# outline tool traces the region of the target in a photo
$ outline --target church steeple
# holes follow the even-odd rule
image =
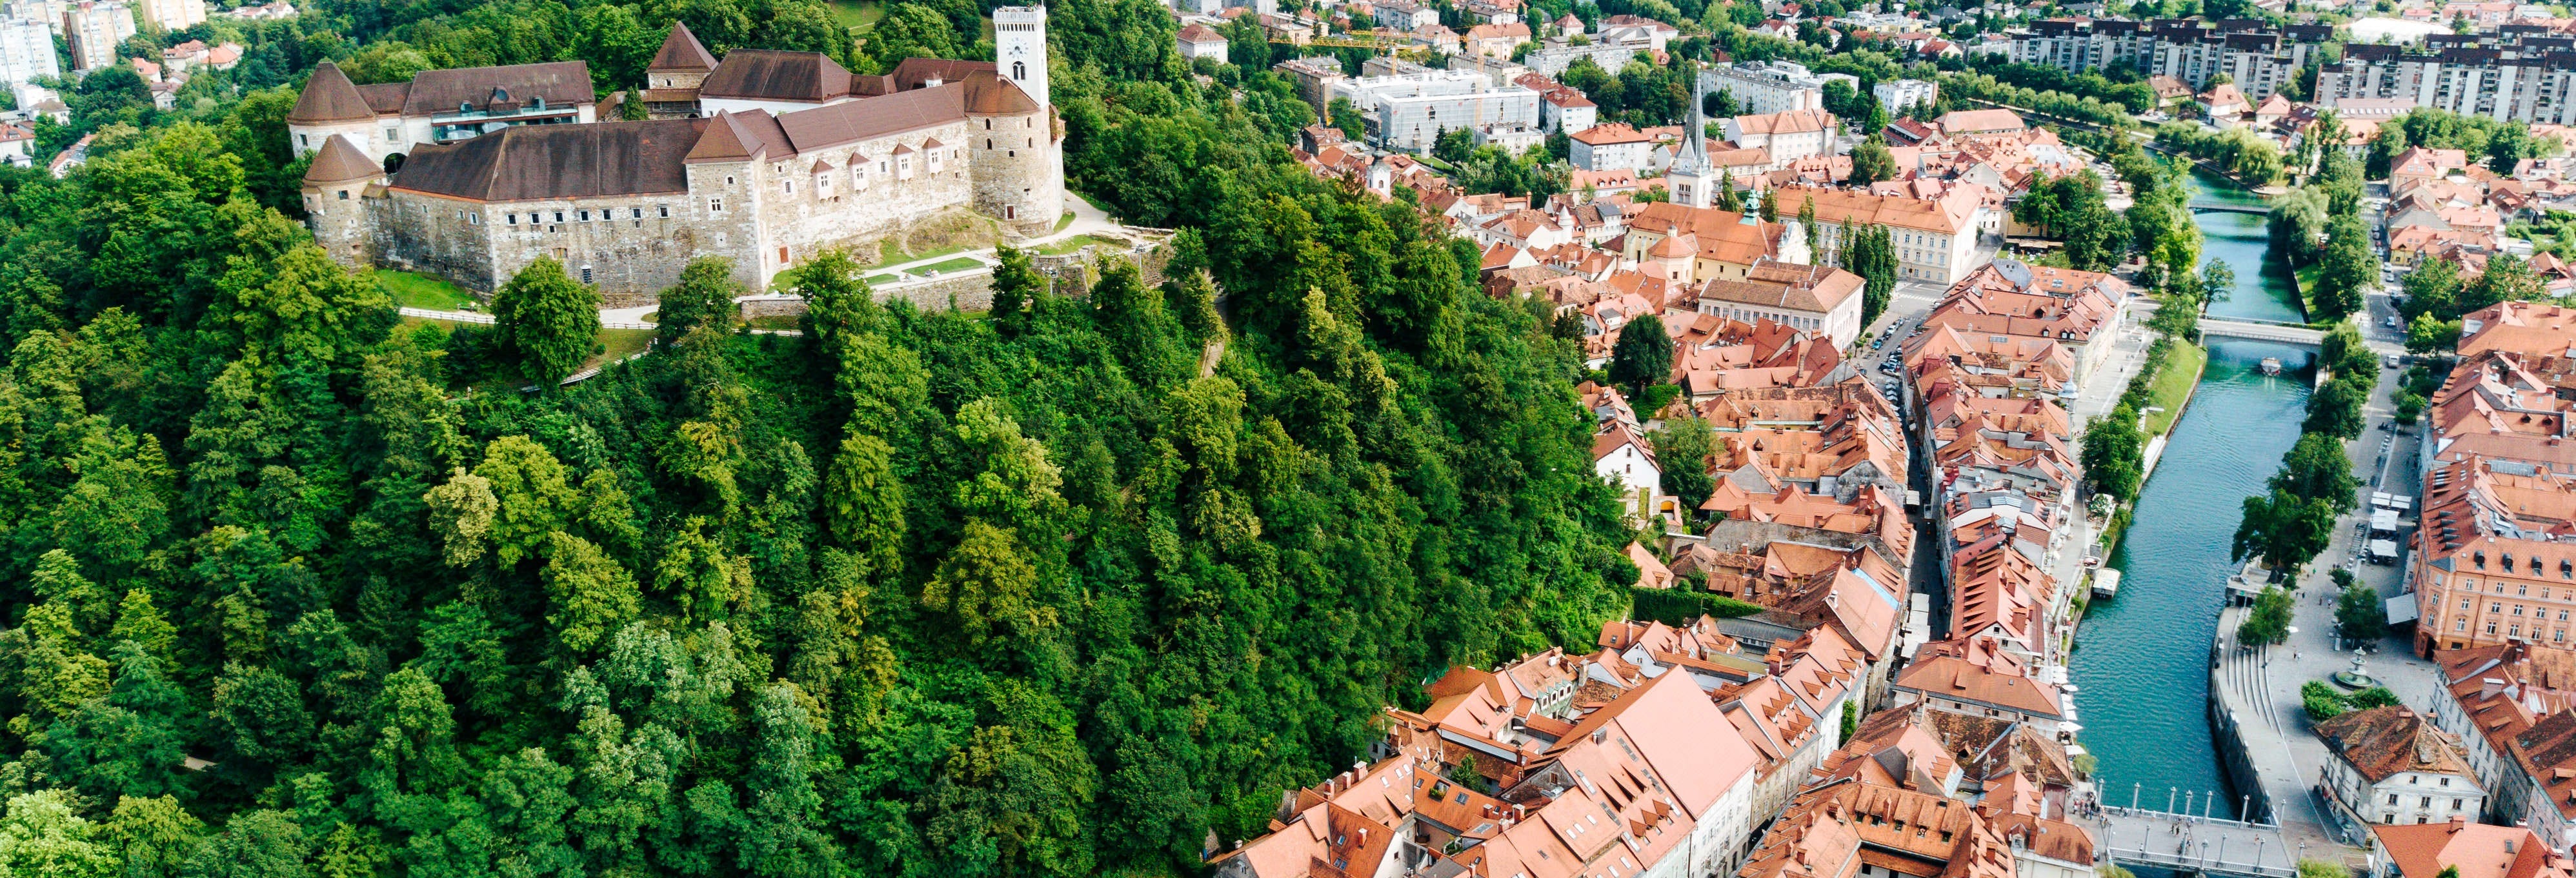
[[[1667,182],[1673,203],[1694,207],[1708,207],[1717,200],[1716,185],[1705,141],[1704,94],[1697,64],[1694,60],[1689,67],[1692,84],[1692,94],[1688,111],[1688,123],[1682,150],[1666,173]]]

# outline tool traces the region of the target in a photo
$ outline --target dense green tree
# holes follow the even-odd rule
[[[2375,641],[2386,633],[2386,605],[2378,591],[2337,567],[2335,578],[2339,586],[2335,615],[2340,637],[2353,641]]]
[[[1694,415],[1665,419],[1662,428],[1649,436],[1662,471],[1662,490],[1679,498],[1684,509],[1697,509],[1712,493],[1714,485],[1711,469],[1717,448],[1714,435],[1707,423]]]
[[[1846,181],[1849,186],[1863,187],[1876,182],[1896,179],[1900,172],[1882,136],[1872,132],[1862,143],[1854,148],[1851,154],[1852,168]]]
[[[2286,642],[2292,620],[2294,599],[2290,593],[2277,586],[2266,586],[2256,599],[2254,606],[2239,626],[2236,632],[2238,643],[2249,646],[2270,646]]]
[[[748,291],[733,278],[731,260],[721,257],[700,257],[683,268],[679,283],[659,294],[657,312],[657,337],[663,345],[675,344],[702,326],[719,335],[731,332],[738,311],[734,299]]]
[[[2269,488],[2308,500],[2325,501],[2339,513],[2352,511],[2357,502],[2355,495],[2360,482],[2353,474],[2349,457],[2345,453],[2340,440],[2324,433],[2305,433],[2285,456],[2281,467],[2268,483]]]
[[[1627,322],[1614,346],[1608,370],[1610,380],[1639,392],[1647,386],[1669,383],[1674,355],[1674,346],[1658,315],[1644,314],[1635,317]]]
[[[2243,505],[2243,515],[2233,540],[2231,555],[2235,561],[2258,556],[2276,570],[2296,569],[2326,549],[2334,525],[2335,509],[2332,500],[2302,498],[2277,488],[2267,493],[2247,498]]]
[[[2138,413],[2124,406],[2088,423],[2083,436],[2081,454],[2087,480],[2096,491],[2125,502],[2135,498],[2143,476],[2145,441],[2137,425]]]
[[[492,297],[492,311],[495,318],[495,342],[522,376],[549,385],[573,373],[593,351],[599,326],[597,292],[567,276],[561,263],[542,255],[511,278]]]

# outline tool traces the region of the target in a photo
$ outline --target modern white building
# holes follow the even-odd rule
[[[1872,95],[1890,115],[1897,115],[1917,105],[1937,103],[1938,87],[1935,83],[1922,80],[1906,79],[1881,81],[1872,87]]]
[[[54,48],[51,28],[43,21],[20,19],[0,21],[0,86],[14,86],[32,81],[36,77],[59,77],[62,73]],[[22,104],[21,109],[31,108]]]
[[[1362,112],[1365,139],[1381,149],[1427,153],[1442,132],[1496,125],[1525,125],[1535,128],[1541,124],[1538,93],[1516,84],[1496,86],[1488,76],[1478,72],[1438,70],[1420,73],[1356,78],[1337,87]]]
[[[1743,112],[1749,114],[1766,114],[1802,110],[1822,110],[1822,88],[1824,81],[1803,65],[1784,61],[1767,62],[1713,67],[1701,73],[1701,90],[1709,92],[1729,92]]]
[[[2540,34],[2527,41],[2517,32],[2500,38],[2495,34],[2427,36],[2422,47],[2349,44],[2342,61],[2321,67],[2314,94],[2319,102],[2349,99],[2396,99],[2456,113],[2538,124],[2576,124],[2576,102],[2568,99],[2576,85],[2576,70],[2565,66],[2564,40],[2551,40]]]

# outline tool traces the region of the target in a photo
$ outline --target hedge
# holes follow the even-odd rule
[[[1761,612],[1764,608],[1758,605],[1714,594],[1679,589],[1660,589],[1630,586],[1632,601],[1631,618],[1658,621],[1674,625],[1685,625],[1704,615],[1726,618],[1743,617]]]

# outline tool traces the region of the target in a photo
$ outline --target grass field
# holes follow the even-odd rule
[[[985,267],[986,263],[980,260],[969,257],[961,257],[911,269],[911,273],[925,276],[930,272],[951,273]]]
[[[399,306],[437,310],[481,310],[476,299],[461,289],[443,280],[416,273],[378,269],[367,272],[367,276]]]
[[[1066,228],[1075,220],[1076,216],[1073,211],[1067,210],[1063,214],[1059,221],[1054,227],[1053,232],[1061,232]]]
[[[963,252],[975,248],[969,245],[962,244],[919,253],[912,253],[904,250],[890,237],[882,242],[880,254],[877,261],[861,265],[861,269],[877,269],[899,264]]]
[[[655,335],[655,330],[635,329],[603,329],[598,332],[597,339],[605,348],[604,352],[595,356],[585,363],[583,368],[600,367],[623,359],[646,349]]]
[[[1089,235],[1078,235],[1071,238],[1038,247],[1035,252],[1041,255],[1060,255],[1072,252],[1084,246],[1100,242],[1095,238]]]
[[[882,4],[871,0],[835,0],[829,4],[836,22],[842,26],[863,33],[872,29],[876,22],[882,18],[885,10]]]
[[[2164,366],[2152,381],[2149,405],[2164,409],[2146,416],[2145,431],[2148,436],[2160,435],[2169,430],[2182,411],[2184,405],[2200,377],[2207,360],[2207,351],[2198,345],[2178,340],[2170,347]]]
[[[903,276],[892,273],[882,273],[865,276],[864,281],[872,286],[890,283],[901,280]]]

